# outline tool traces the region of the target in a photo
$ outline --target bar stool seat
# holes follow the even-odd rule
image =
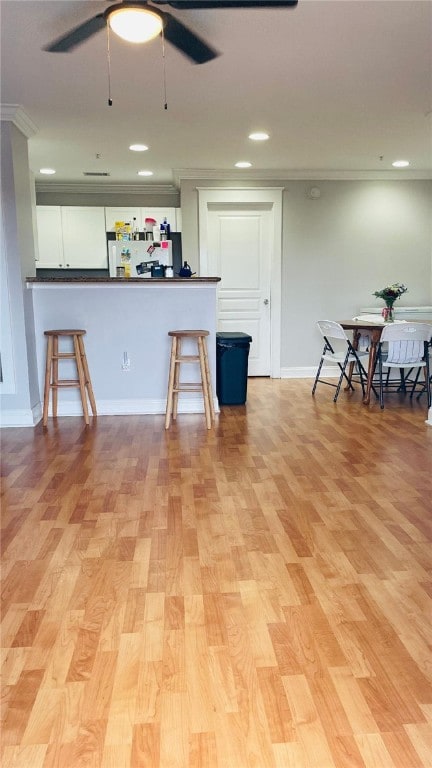
[[[206,338],[210,332],[206,330],[174,330],[167,333],[172,338],[167,399],[165,429],[169,428],[171,421],[171,417],[175,420],[177,416],[178,402],[178,396],[180,392],[202,392],[207,429],[211,429],[212,423],[215,419],[211,379],[210,374]],[[188,382],[180,381],[180,368],[182,363],[198,363],[200,368],[200,382]],[[197,345],[197,354],[182,354],[182,342],[186,339],[194,340]]]
[[[47,338],[47,347],[43,413],[43,426],[47,426],[50,392],[52,392],[52,416],[57,417],[58,389],[68,387],[79,388],[80,392],[85,423],[89,425],[89,413],[87,401],[88,396],[93,416],[97,416],[95,400],[88,367],[83,338],[87,331],[80,329],[62,329],[58,330],[48,330],[43,333]],[[59,379],[59,361],[69,359],[75,362],[77,373],[77,379]],[[59,339],[64,337],[72,338],[73,351],[59,352]]]

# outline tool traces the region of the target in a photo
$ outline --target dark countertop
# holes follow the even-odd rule
[[[178,277],[168,278],[142,278],[138,277],[124,278],[98,277],[51,277],[47,278],[35,277],[27,277],[25,282],[34,284],[55,283],[86,284],[92,284],[96,283],[107,284],[142,284],[151,285],[156,283],[161,284],[173,284],[186,283],[191,284],[216,283],[220,281],[221,277],[202,277],[182,278]]]

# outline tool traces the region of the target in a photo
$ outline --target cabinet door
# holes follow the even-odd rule
[[[36,206],[36,215],[39,257],[36,261],[36,268],[60,268],[64,267],[63,254],[61,211],[60,206]]]
[[[111,208],[113,207],[107,207],[105,211],[106,231],[115,231],[115,221],[121,221],[128,222],[133,228],[133,220],[136,219],[136,223],[140,230],[143,231],[144,225],[144,220],[141,215],[141,208],[121,207]]]
[[[66,206],[61,209],[62,218],[64,263],[65,267],[88,269],[108,269],[107,246],[105,228],[105,215],[103,207],[86,207]]]

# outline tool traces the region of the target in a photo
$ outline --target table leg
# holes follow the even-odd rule
[[[370,396],[372,387],[372,383],[375,367],[377,356],[377,350],[378,342],[372,338],[370,344],[368,373],[367,378],[365,395],[363,399],[363,403],[367,405],[370,403]]]
[[[352,346],[357,352],[359,345],[359,340],[362,333],[356,328],[353,332],[353,341]],[[351,382],[354,365],[353,362],[349,364],[348,371],[348,378],[349,382]],[[344,389],[344,391],[348,391],[350,388],[350,384],[347,384]]]

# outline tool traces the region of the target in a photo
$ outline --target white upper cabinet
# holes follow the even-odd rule
[[[154,218],[159,225],[166,216],[173,232],[181,231],[181,223],[180,208],[148,207],[113,207],[107,208],[95,206],[56,206],[38,205],[36,209],[36,216],[38,236],[38,258],[36,262],[36,268],[65,269],[108,269],[108,257],[106,232],[115,231],[115,222],[120,221],[129,222],[132,227],[137,226],[142,233],[146,218]]]
[[[154,218],[158,224],[163,222],[164,217],[166,217],[172,231],[181,231],[181,223],[179,219],[179,215],[180,209],[170,207],[166,208],[162,207],[109,207],[105,209],[106,230],[110,232],[115,231],[115,222],[122,221],[129,223],[133,229],[136,224],[141,233],[144,229],[146,218]]]
[[[63,257],[63,245],[62,234],[61,211],[60,206],[37,206],[36,211],[36,216],[38,239],[38,253],[39,257],[36,261],[36,267],[62,268],[64,266]]]
[[[103,207],[83,207],[67,206],[62,208],[63,248],[65,267],[88,269],[102,269],[107,268],[107,252],[106,235],[104,227],[105,217]]]
[[[56,269],[62,268],[99,269],[106,269],[108,264],[107,259],[107,249],[105,227],[105,215],[103,207],[60,206],[37,206],[36,212],[39,258],[36,262],[36,267]]]

